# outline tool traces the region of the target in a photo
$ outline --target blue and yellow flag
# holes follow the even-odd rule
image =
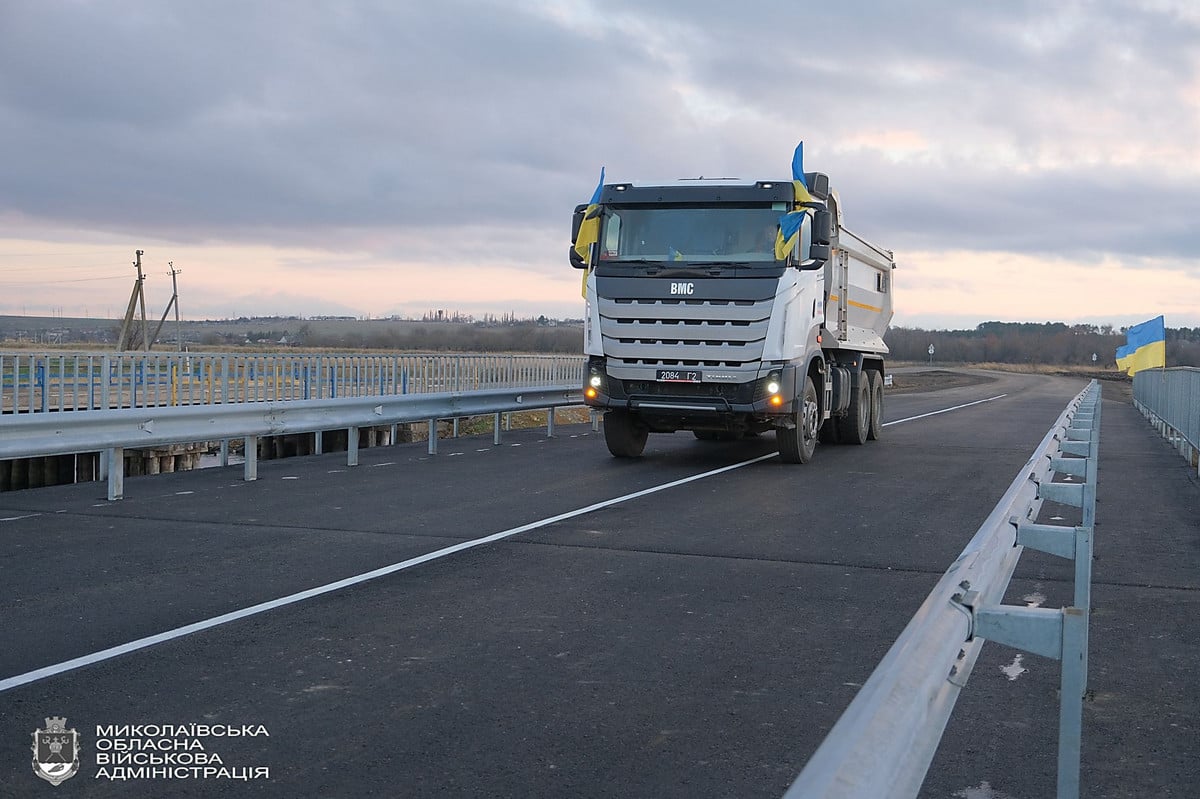
[[[1116,360],[1118,367],[1126,371],[1131,376],[1144,369],[1165,366],[1165,318],[1161,316],[1131,327],[1127,331],[1127,344],[1116,349]]]
[[[586,263],[589,259],[592,247],[598,240],[600,224],[599,205],[604,182],[605,171],[602,166],[599,182],[584,213],[584,217],[576,238],[575,249],[576,254]],[[587,293],[587,280],[590,270],[586,267],[583,271],[582,284],[582,294],[586,299]]]
[[[785,260],[788,253],[795,247],[795,239],[807,211],[803,209],[803,203],[815,202],[808,189],[803,167],[803,140],[795,149],[792,161],[792,173],[796,210],[782,216],[779,221],[779,230],[775,245],[775,260]]]

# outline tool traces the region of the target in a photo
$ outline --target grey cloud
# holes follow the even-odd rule
[[[475,225],[561,232],[565,243],[570,208],[589,195],[601,163],[613,178],[675,177],[716,167],[752,177],[785,175],[795,139],[808,140],[811,167],[829,172],[847,200],[848,223],[888,247],[937,247],[1190,255],[1198,244],[1185,209],[1200,207],[1200,191],[1167,156],[1133,167],[1112,167],[1106,152],[1132,140],[1153,151],[1184,152],[1199,136],[1198,93],[1196,24],[1140,4],[1096,3],[1049,8],[1033,2],[987,5],[941,2],[804,5],[782,1],[734,5],[723,2],[593,4],[591,24],[564,24],[538,3],[162,3],[52,4],[24,0],[0,9],[0,147],[19,156],[0,161],[0,209],[63,225],[145,233],[187,241],[207,238],[346,246],[366,229],[402,234]],[[838,143],[888,130],[910,131],[928,142],[928,151],[898,162]],[[1066,164],[1013,175],[977,153],[997,148],[1066,162],[1079,142],[1098,151],[1096,166]],[[728,106],[732,116],[713,120],[690,110],[681,91],[691,87]]]

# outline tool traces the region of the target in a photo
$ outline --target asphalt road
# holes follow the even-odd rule
[[[499,447],[489,437],[445,441],[432,459],[421,444],[363,450],[353,470],[340,454],[262,462],[257,483],[242,483],[238,467],[126,480],[126,500],[107,504],[102,483],[0,494],[0,680],[23,683],[0,691],[0,796],[61,796],[774,797],[782,794],[925,596],[989,512],[1082,381],[999,373],[986,383],[889,398],[884,439],[861,447],[823,447],[808,467],[779,464],[770,435],[731,444],[699,442],[686,434],[652,437],[642,460],[615,461],[587,426],[510,433]],[[1085,710],[1084,793],[1089,796],[1190,796],[1197,782],[1197,612],[1200,608],[1200,489],[1182,461],[1115,395],[1104,402],[1091,661],[1093,694]],[[1052,795],[1054,786],[1058,664],[988,644],[952,719],[922,795],[990,799]],[[168,735],[147,725],[248,727],[263,734],[201,738],[226,769],[269,768],[269,779],[106,779],[97,756]],[[49,716],[64,716],[81,738],[81,771],[56,789],[32,774],[30,736]],[[1059,606],[1070,603],[1070,564],[1026,551],[1008,600]],[[399,563],[390,573],[311,596],[296,594]],[[180,628],[262,604],[262,611],[183,635]],[[117,654],[104,651],[162,633],[168,640]]]

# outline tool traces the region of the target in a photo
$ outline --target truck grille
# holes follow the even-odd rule
[[[761,360],[773,299],[754,301],[688,300],[681,299],[614,300],[599,298],[600,332],[604,339],[604,350],[610,359],[625,365],[736,367]]]

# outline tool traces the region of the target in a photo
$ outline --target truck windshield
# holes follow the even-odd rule
[[[656,204],[631,206],[609,206],[606,210],[601,238],[600,259],[610,261],[716,263],[736,262],[751,263],[775,263],[774,249],[779,219],[784,211],[782,204],[731,205],[732,204],[675,206]]]

